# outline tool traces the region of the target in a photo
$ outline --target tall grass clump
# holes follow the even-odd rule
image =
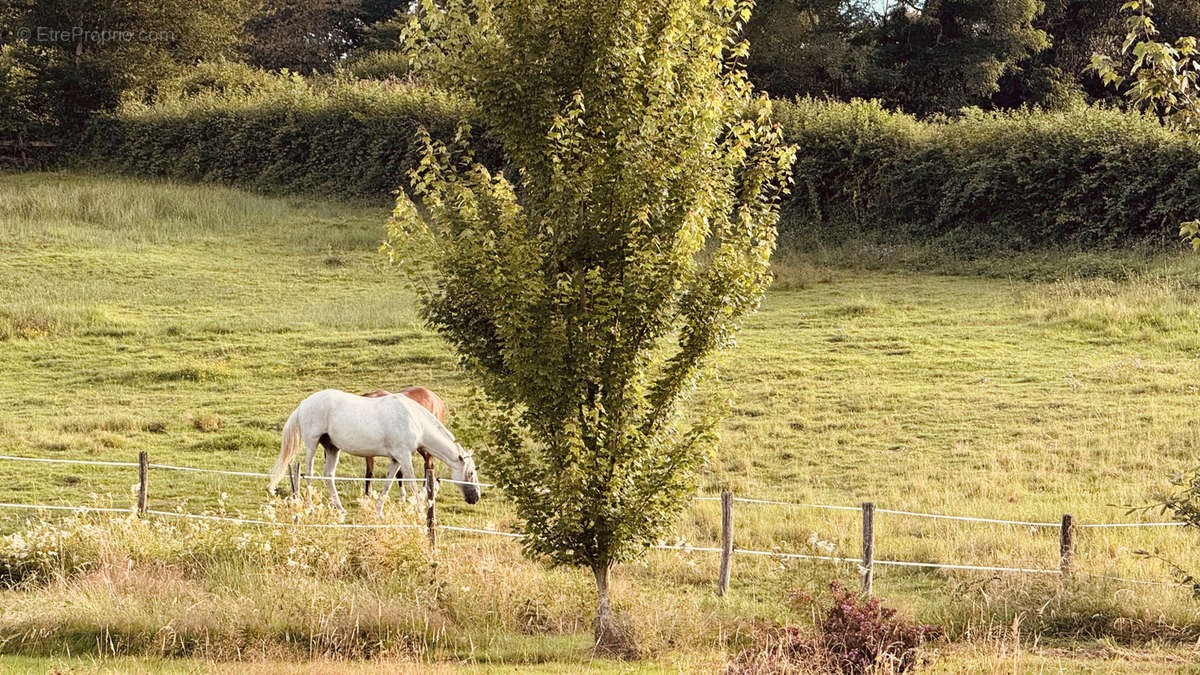
[[[21,244],[46,244],[53,240],[70,241],[77,246],[93,246],[156,243],[180,244],[198,239],[227,237],[242,232],[248,227],[276,226],[292,213],[284,200],[246,194],[222,188],[174,183],[149,183],[130,180],[96,178],[65,174],[43,174],[28,182],[19,176],[0,182],[0,236]]]
[[[75,515],[58,520],[31,519],[11,534],[0,536],[0,586],[25,587],[68,578],[117,563],[175,564],[198,574],[237,565],[263,573],[287,575],[309,570],[323,578],[379,577],[428,563],[428,555],[419,531],[417,513],[411,503],[405,503],[384,522],[396,528],[374,532],[374,536],[327,537],[317,525],[329,524],[331,515],[316,492],[310,489],[306,496],[270,501],[251,517],[269,523],[259,528],[238,527],[214,518],[240,514],[227,512],[223,494],[214,510],[201,513],[201,519],[141,519],[132,513],[119,517]]]
[[[1154,644],[1194,644],[1200,637],[1200,605],[1178,602],[1180,589],[1172,585],[1130,587],[1124,584],[1092,578],[1076,582],[1037,578],[997,578],[981,584],[964,584],[928,613],[940,621],[951,639],[957,641],[992,639],[1013,635],[1032,644],[1048,640],[1071,641],[1103,640],[1130,646]]]
[[[1053,325],[1063,325],[1117,340],[1174,341],[1184,340],[1197,346],[1196,328],[1200,323],[1200,290],[1171,277],[1140,274],[1121,281],[1106,279],[1068,279],[1048,284],[1040,284],[1024,294],[1025,303],[1038,321]]]

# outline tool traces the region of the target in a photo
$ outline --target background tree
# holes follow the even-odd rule
[[[1044,31],[1033,23],[1043,6],[1036,0],[931,0],[881,3],[852,0],[766,0],[748,27],[751,52],[748,68],[754,81],[775,96],[824,95],[845,99],[852,97],[879,98],[892,107],[919,114],[952,113],[965,106],[992,107],[992,97],[1001,91],[1001,78],[1010,73],[1021,74],[1019,66],[1026,61],[1027,74],[1007,84],[1010,99],[1067,97],[1070,79],[1043,63],[1030,61],[1050,44]]]
[[[391,21],[398,12],[404,16],[411,4],[406,0],[266,0],[247,26],[250,38],[242,51],[251,63],[267,70],[287,69],[304,73],[329,71],[349,54],[374,41],[371,27]]]
[[[242,37],[241,27],[253,8],[250,0],[208,0],[199,3],[188,0],[26,0],[11,6],[6,22],[27,39],[10,44],[9,58],[33,79],[37,108],[67,132],[78,127],[94,112],[114,109],[124,92],[152,89],[155,82],[201,60],[231,54]]]
[[[1106,98],[1112,94],[1089,67],[1092,54],[1100,52],[1114,52],[1119,49],[1126,33],[1118,10],[1124,0],[1046,0],[1044,9],[1034,22],[1034,26],[1047,34],[1050,43],[1047,48],[1019,62],[1000,79],[998,92],[992,99],[997,108],[1014,108],[1028,104],[1048,109],[1063,109],[1077,106],[1091,99]]]
[[[256,66],[270,70],[288,69],[296,72],[307,73],[327,70],[355,45],[352,34],[359,4],[358,0],[267,0],[246,25],[250,38],[242,50],[247,59]]]
[[[2,45],[0,49],[0,136],[20,136],[24,137],[41,135],[49,122],[39,105],[33,72],[17,58],[18,47],[14,45]]]
[[[390,255],[412,275],[427,321],[451,342],[500,410],[484,465],[509,495],[525,525],[527,553],[555,564],[588,567],[598,586],[596,637],[600,647],[619,647],[622,639],[609,607],[608,580],[612,565],[637,557],[659,539],[685,506],[713,442],[716,408],[693,415],[684,406],[717,352],[729,344],[740,321],[756,307],[767,284],[780,194],[794,158],[768,117],[769,103],[757,100],[737,61],[747,52],[736,31],[749,15],[749,3],[703,0],[646,3],[638,0],[507,0],[499,6],[480,1],[424,5],[423,17],[409,34],[418,70],[472,96],[495,120],[491,130],[509,156],[511,175],[493,174],[460,151],[427,140],[427,155],[413,175],[413,198],[402,194],[390,224]]]
[[[1200,93],[1196,90],[1200,81],[1200,54],[1197,50],[1197,38],[1192,36],[1179,37],[1172,42],[1159,40],[1160,33],[1152,16],[1155,7],[1151,0],[1129,0],[1122,7],[1131,13],[1126,20],[1127,34],[1119,57],[1096,53],[1092,66],[1106,85],[1114,85],[1136,108],[1158,115],[1163,122],[1184,130],[1200,131]]]
[[[872,41],[873,15],[870,2],[848,2],[844,0],[760,0],[746,28],[746,37],[751,46],[746,70],[756,86],[776,97],[791,97],[799,95],[827,95],[842,99],[864,94],[874,48]]]
[[[881,98],[909,112],[919,114],[950,113],[967,106],[990,107],[990,98],[998,91],[1000,78],[1018,62],[1046,48],[1049,44],[1045,33],[1034,27],[1033,22],[1041,7],[1037,0],[928,0],[922,3],[900,3],[885,15],[878,29],[877,82]]]

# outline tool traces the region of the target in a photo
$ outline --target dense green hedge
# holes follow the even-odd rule
[[[800,101],[776,103],[775,112],[789,139],[798,145],[795,193],[786,211],[784,226],[795,234],[817,234],[826,241],[868,235],[900,241],[939,241],[968,250],[976,247],[1030,249],[1051,245],[1094,246],[1178,242],[1178,223],[1200,216],[1200,147],[1195,138],[1165,129],[1154,119],[1117,111],[1088,108],[1058,113],[971,114],[960,120],[924,123],[907,116],[890,113],[871,102],[837,103]]]
[[[784,211],[783,230],[799,238],[833,243],[865,236],[884,241],[934,241],[966,251],[981,248],[1034,249],[1050,245],[1091,247],[1176,242],[1179,222],[1200,217],[1200,148],[1194,138],[1176,133],[1141,115],[1087,108],[1059,113],[976,114],[952,121],[924,122],[886,111],[873,102],[834,103],[804,100],[775,103],[775,115],[798,150],[795,193]],[[460,118],[481,119],[469,103],[440,92],[399,83],[343,79],[316,86],[294,75],[267,75],[224,64],[198,71],[164,89],[160,102],[152,106],[126,105],[119,114],[92,121],[85,134],[82,156],[128,173],[235,184],[271,191],[328,193],[386,200],[416,160],[415,131],[423,125],[436,137],[450,138]],[[496,166],[502,156],[496,144],[480,136],[475,145],[484,161]]]
[[[204,92],[190,91],[148,107],[126,104],[118,114],[93,120],[84,132],[82,161],[134,174],[190,180],[229,183],[267,191],[334,194],[387,200],[419,157],[415,141],[417,129],[424,125],[435,138],[451,139],[460,120],[478,117],[470,104],[442,93],[393,82],[343,82],[314,87],[296,76],[263,81],[206,83]],[[490,164],[498,162],[499,152],[492,143],[479,143],[481,159]]]

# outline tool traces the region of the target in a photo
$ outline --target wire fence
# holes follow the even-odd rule
[[[721,502],[723,510],[722,547],[711,547],[660,543],[650,547],[655,550],[721,554],[724,586],[728,585],[728,569],[733,555],[769,557],[781,560],[807,560],[856,565],[864,580],[864,590],[869,592],[874,567],[918,568],[982,572],[1070,576],[1074,574],[1071,534],[1074,529],[1184,527],[1186,523],[1165,521],[1098,523],[1075,523],[1069,514],[1060,522],[1005,519],[879,508],[870,503],[859,506],[818,504],[734,496],[728,491],[719,496],[699,496],[692,499],[697,502]],[[1048,568],[874,559],[873,524],[875,514],[1036,528],[1056,528],[1060,530],[1061,564],[1058,569]],[[820,510],[863,512],[863,554],[861,558],[793,552],[753,550],[733,547],[732,512],[734,503]],[[138,504],[129,508],[44,504],[0,503],[0,509],[86,513],[115,513],[224,522],[243,525],[357,530],[428,529],[431,541],[435,530],[521,539],[523,534],[492,529],[435,524],[432,498],[429,503],[426,528],[409,523],[316,523],[290,522],[146,508],[147,470],[151,469],[241,477],[272,478],[273,474],[150,463],[143,452],[138,462],[123,462],[0,455],[0,461],[138,468],[140,492]],[[428,472],[426,478],[395,478],[396,482],[428,484],[432,481],[494,489],[493,483],[436,478]],[[1176,583],[1082,573],[1086,577],[1134,584],[1176,587]],[[366,477],[324,476],[300,476],[311,480],[364,481]],[[372,482],[383,483],[387,478],[372,478]],[[436,494],[430,485],[429,497]]]

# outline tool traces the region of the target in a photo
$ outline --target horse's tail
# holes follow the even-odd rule
[[[289,465],[299,452],[303,445],[298,417],[299,407],[289,417],[283,428],[280,454],[272,471],[272,477],[268,487],[268,492],[273,492],[276,486],[282,479]]]

